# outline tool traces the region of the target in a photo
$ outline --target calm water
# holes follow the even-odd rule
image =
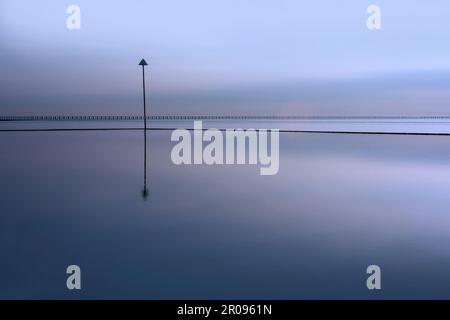
[[[141,194],[144,177],[144,136],[142,131],[65,131],[61,132],[0,132],[0,253],[0,298],[167,298],[171,299],[212,298],[292,299],[311,298],[450,298],[450,136],[354,135],[295,133],[280,133],[280,170],[276,176],[260,176],[258,166],[174,166],[170,158],[170,131],[149,131],[147,135],[147,168],[149,196],[145,201]],[[76,292],[66,290],[66,266],[76,264],[82,268],[82,291]],[[375,263],[382,268],[382,291],[367,291],[365,268]]]
[[[287,131],[318,131],[386,133],[427,133],[450,134],[450,118],[434,119],[422,119],[412,118],[406,119],[384,118],[382,119],[341,119],[335,120],[331,119],[323,120],[282,120],[278,121],[270,120],[203,120],[203,128],[247,128],[266,129],[275,128]],[[31,121],[27,122],[17,121],[0,122],[0,130],[17,129],[45,129],[52,128],[56,129],[65,128],[83,128],[87,129],[92,128],[132,128],[134,129],[143,128],[142,121],[129,120],[125,121],[98,121],[91,120],[87,121]],[[193,128],[193,121],[189,120],[179,120],[175,121],[159,120],[150,120],[149,126],[160,129],[163,128]]]

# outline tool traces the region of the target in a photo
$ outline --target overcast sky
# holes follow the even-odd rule
[[[387,115],[450,114],[450,2],[446,0],[422,1],[300,0],[252,0],[130,1],[80,0],[63,1],[45,0],[0,0],[0,114],[135,114],[141,112],[141,74],[137,64],[143,56],[148,62],[148,89],[153,113],[251,114],[342,115],[382,114]],[[381,30],[371,31],[366,28],[367,6],[377,4],[381,9]],[[67,7],[76,3],[81,9],[81,30],[66,29]]]

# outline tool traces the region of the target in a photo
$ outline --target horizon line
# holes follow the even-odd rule
[[[445,116],[443,115],[426,115],[412,116],[390,115],[385,116],[373,115],[365,115],[341,116],[337,115],[323,116],[289,115],[154,115],[146,116],[147,120],[378,120],[437,120],[441,119],[446,120],[450,120],[450,115]],[[0,122],[17,121],[107,121],[130,120],[144,120],[144,116],[140,115],[30,115],[4,115],[0,115]]]

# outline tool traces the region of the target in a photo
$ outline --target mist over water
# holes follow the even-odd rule
[[[77,28],[68,28],[68,3],[59,1],[0,0],[0,254],[0,299],[108,299],[348,299],[420,298],[450,299],[450,194],[450,1],[376,0],[381,12],[378,29],[367,28],[368,4],[357,0],[334,1],[258,0],[199,0],[137,1],[77,0]],[[172,156],[171,130],[185,128],[190,137],[196,120],[203,120],[202,129],[280,129],[279,148],[272,175],[260,175],[260,165],[175,165]],[[81,266],[83,290],[67,290],[68,265]],[[382,290],[367,290],[367,266],[380,266]],[[196,158],[205,160],[201,149]]]

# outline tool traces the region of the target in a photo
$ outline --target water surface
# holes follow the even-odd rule
[[[144,201],[142,194],[144,179],[144,133],[139,130],[115,131],[0,132],[0,200],[1,204],[0,225],[0,298],[101,298],[188,299],[242,298],[249,299],[373,298],[450,298],[450,138],[446,136],[361,135],[353,134],[280,133],[280,170],[276,176],[261,176],[256,165],[176,166],[170,160],[170,131],[147,131],[147,153],[148,197]],[[82,268],[82,291],[67,291],[65,268],[75,263]],[[373,263],[382,268],[382,291],[367,291],[365,268]]]

